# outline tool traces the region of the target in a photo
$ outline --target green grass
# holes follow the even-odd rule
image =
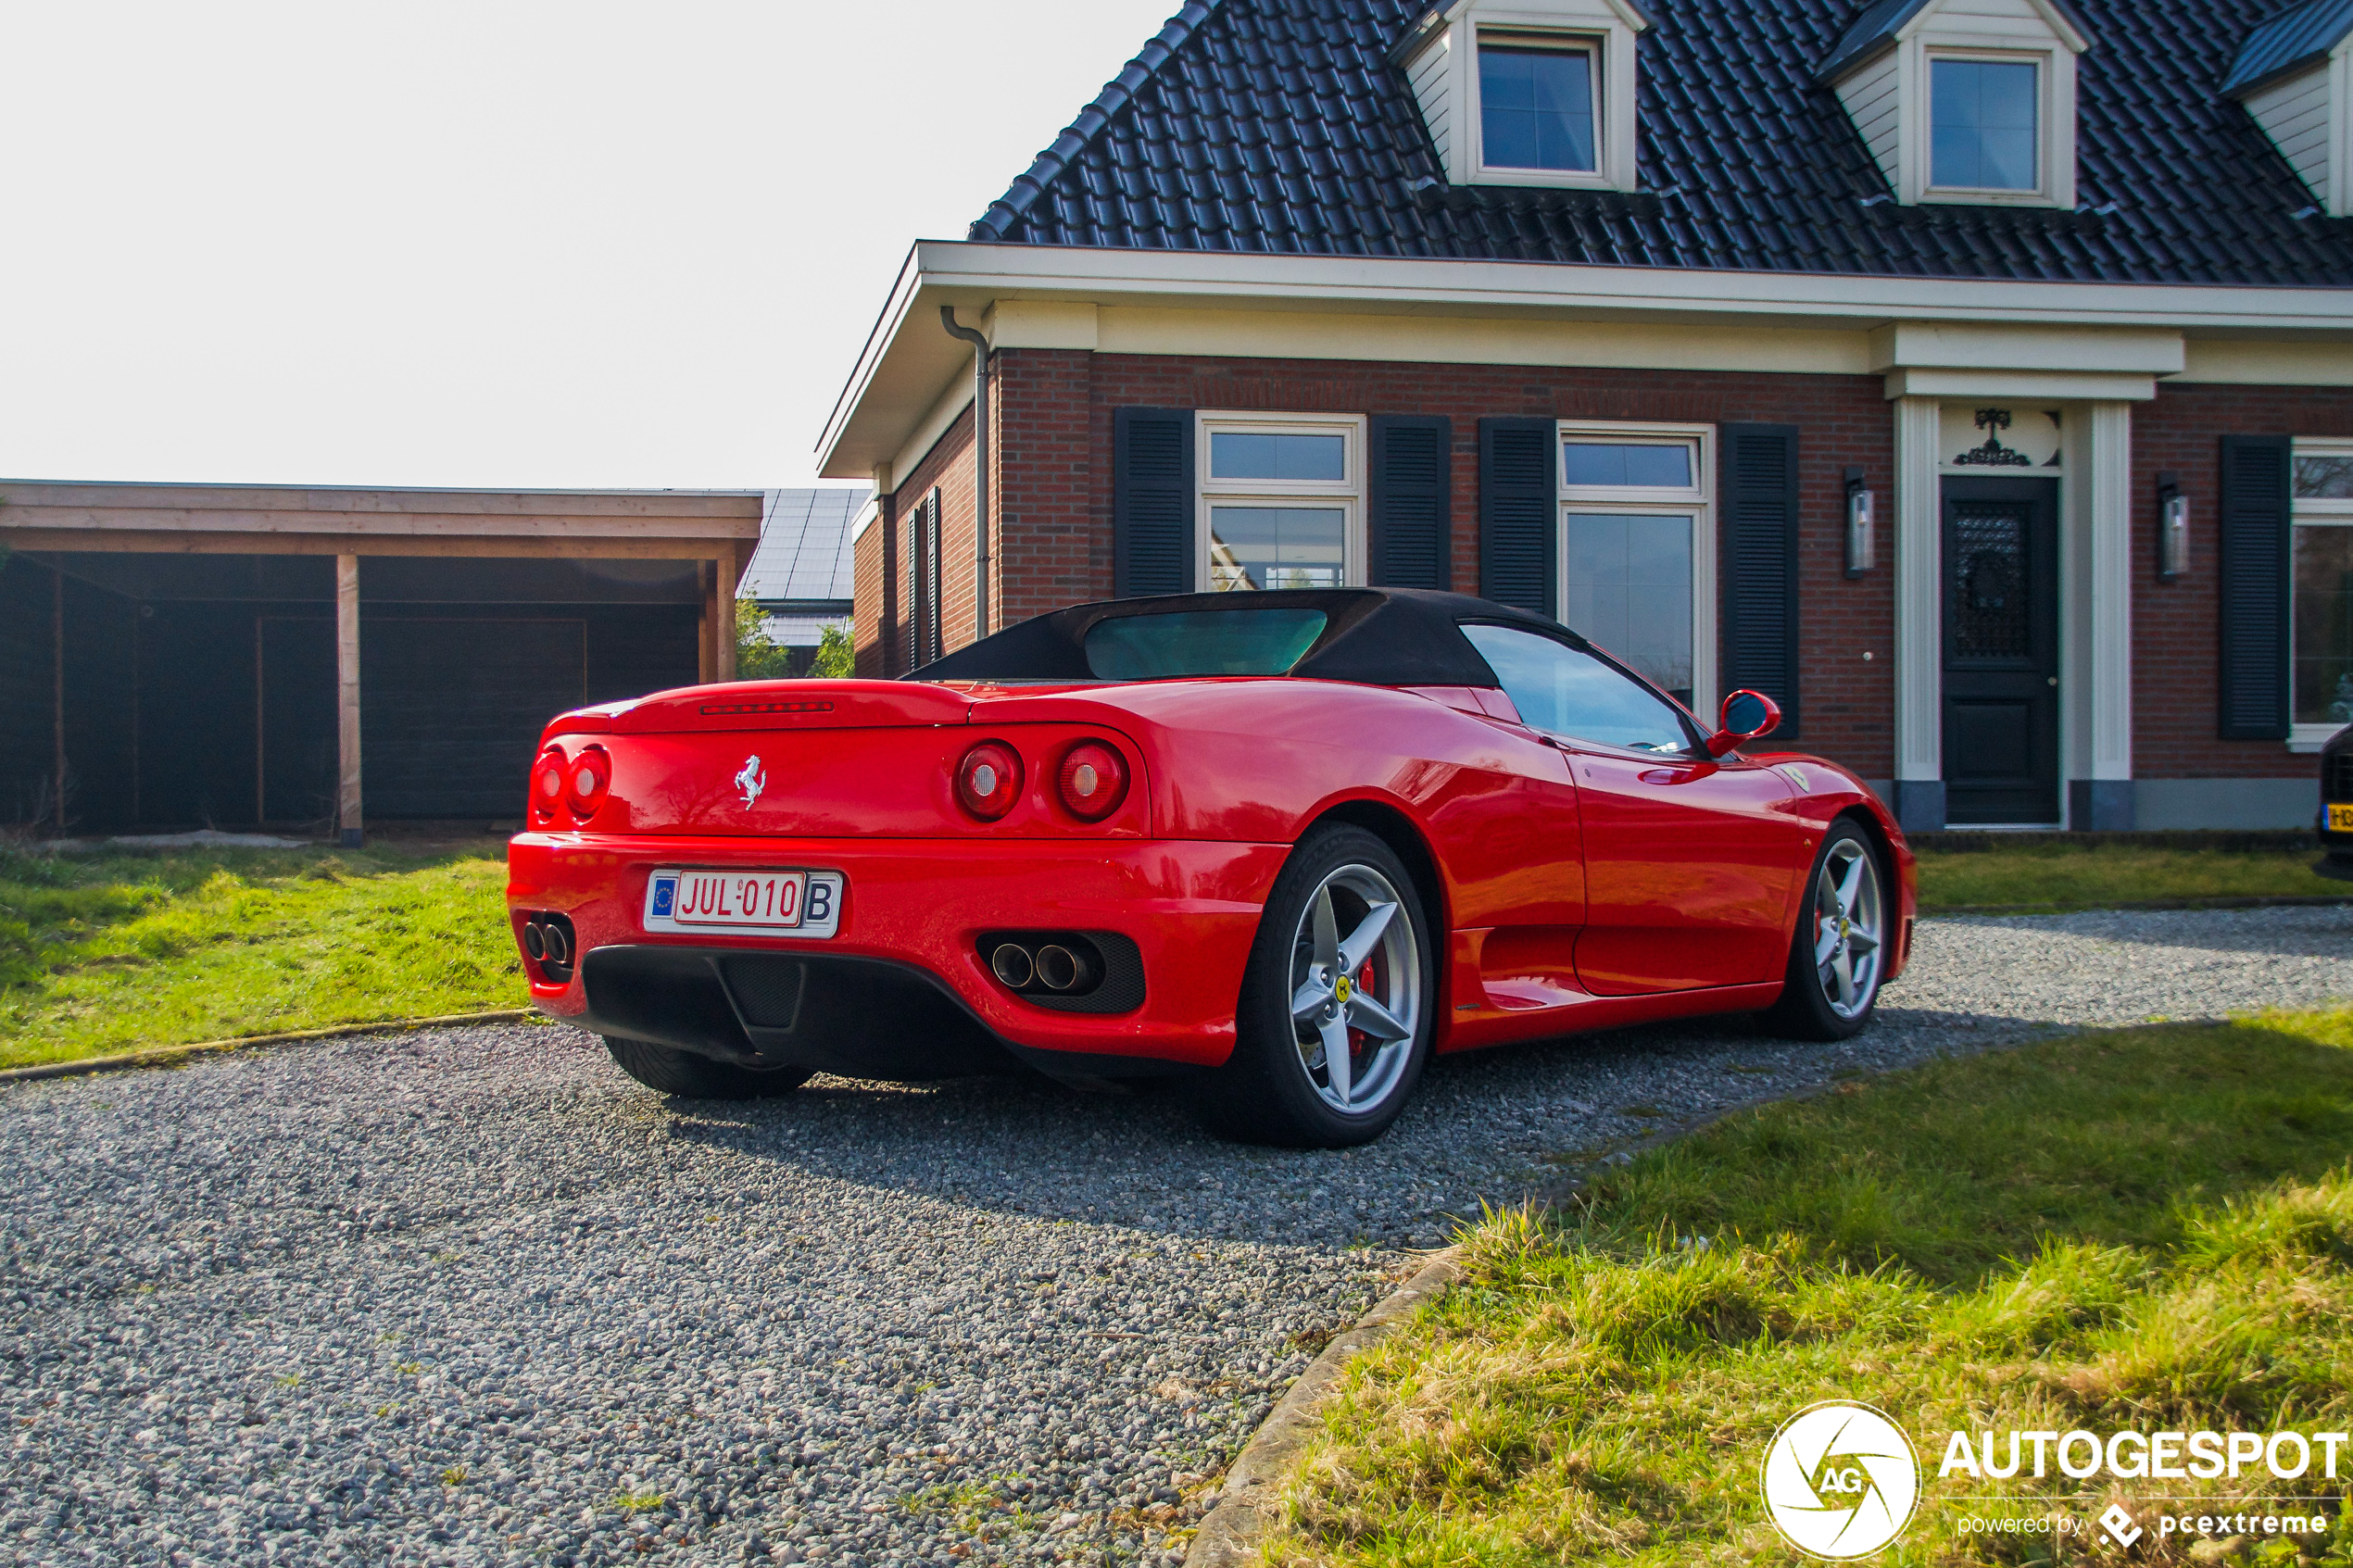
[[[2050,1562],[2049,1537],[1957,1535],[1958,1516],[2036,1518],[2056,1507],[2086,1523],[2115,1499],[2153,1526],[2133,1561],[2187,1561],[2188,1538],[2158,1535],[2153,1493],[2327,1495],[2334,1516],[2347,1482],[2148,1482],[1937,1479],[1944,1435],[1955,1430],[2346,1430],[2353,1400],[2353,1011],[2088,1035],[1869,1080],[1818,1099],[1747,1111],[1612,1173],[1568,1213],[1494,1215],[1469,1234],[1468,1282],[1355,1366],[1289,1483],[1286,1520],[1266,1556],[1270,1564],[1663,1564],[1793,1561],[1763,1516],[1756,1478],[1765,1446],[1782,1419],[1819,1399],[1864,1399],[1891,1413],[1923,1450],[1921,1509],[1884,1563]],[[2353,1530],[2305,1546],[2330,1562],[2353,1562]],[[2284,1562],[2282,1537],[2234,1561]],[[2077,1540],[2064,1561],[2104,1561]]]
[[[411,854],[389,847],[360,851],[245,850],[57,856],[0,851],[0,1068],[204,1040],[523,1006],[529,1001],[503,909],[504,864],[496,852]]]
[[[1920,850],[1919,896],[1923,914],[1967,908],[2023,907],[2060,909],[2099,908],[2141,901],[2230,897],[2353,896],[2353,884],[2322,878],[2309,869],[2321,855],[2316,849],[2251,851],[2161,848],[2114,845],[2036,847],[1981,851]]]

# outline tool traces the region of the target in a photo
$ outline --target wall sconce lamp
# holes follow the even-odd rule
[[[2183,494],[2178,473],[2168,470],[2157,474],[2158,516],[2157,576],[2160,582],[2176,581],[2187,574],[2190,553],[2190,508],[2188,498]]]
[[[1844,470],[1845,508],[1844,545],[1844,576],[1850,580],[1860,578],[1875,567],[1875,495],[1865,483],[1865,470],[1852,466]]]

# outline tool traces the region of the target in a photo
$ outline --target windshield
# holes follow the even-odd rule
[[[1086,633],[1085,653],[1091,674],[1101,680],[1140,680],[1225,675],[1275,675],[1286,673],[1321,636],[1328,620],[1323,609],[1270,608],[1121,616],[1098,621]]]

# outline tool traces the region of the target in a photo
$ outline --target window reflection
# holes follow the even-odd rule
[[[1298,482],[1339,482],[1345,479],[1346,437],[1337,434],[1214,432],[1211,436],[1211,475],[1212,479]]]
[[[1582,50],[1502,47],[1481,43],[1478,56],[1483,163],[1488,167],[1590,172],[1595,169],[1592,54]]]
[[[1687,490],[1692,488],[1692,448],[1688,443],[1657,444],[1607,443],[1574,440],[1564,443],[1564,482],[1567,486],[1625,488],[1651,487]]]
[[[1688,705],[1692,696],[1692,520],[1688,516],[1571,514],[1564,519],[1565,599],[1561,620],[1567,625]]]
[[[2353,527],[2298,525],[2295,530],[2294,573],[2294,721],[2339,726],[2353,722]]]
[[[1334,508],[1216,507],[1210,508],[1210,590],[1328,588],[1341,586],[1344,557],[1345,512]]]
[[[2353,456],[2297,456],[2295,460],[2295,495],[2296,499],[2353,499]]]
[[[1676,712],[1655,695],[1593,655],[1536,633],[1501,626],[1470,624],[1461,629],[1493,671],[1497,681],[1529,726],[1573,738],[1633,749],[1672,752],[1687,749],[1695,740]]]
[[[2032,63],[1961,59],[1931,60],[1931,185],[1962,189],[2033,190],[2041,184],[2037,166],[2038,67]]]

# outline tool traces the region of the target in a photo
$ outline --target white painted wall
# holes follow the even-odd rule
[[[1441,166],[1450,169],[1453,138],[1453,120],[1452,112],[1453,40],[1451,30],[1442,31],[1407,65],[1407,75],[1425,124],[1428,128]]]
[[[1901,50],[1891,50],[1837,84],[1838,95],[1893,191],[1901,188],[1901,169],[1899,153]]]
[[[2331,67],[2325,62],[2247,95],[2245,107],[2318,200],[2325,200],[2329,192],[2332,143]]]

